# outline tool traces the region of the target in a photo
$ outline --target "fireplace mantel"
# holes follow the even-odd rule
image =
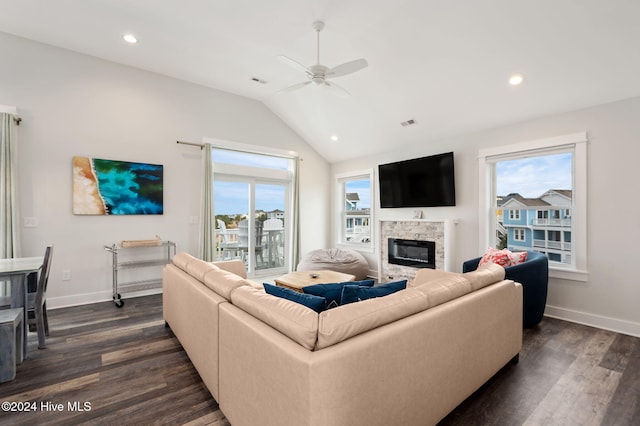
[[[412,280],[418,269],[413,267],[388,263],[388,251],[387,244],[388,238],[394,238],[416,240],[428,240],[436,242],[436,269],[454,271],[452,249],[454,221],[450,220],[443,220],[439,221],[420,219],[411,220],[379,220],[380,240],[379,277],[381,282],[403,279]]]

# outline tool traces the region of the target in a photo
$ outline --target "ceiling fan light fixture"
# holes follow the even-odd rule
[[[330,89],[335,94],[340,97],[349,97],[349,92],[345,89],[331,81],[331,79],[354,73],[368,66],[367,61],[363,58],[347,62],[331,68],[320,63],[320,33],[325,26],[324,22],[320,21],[315,21],[311,24],[316,32],[317,41],[316,64],[307,67],[292,59],[281,54],[277,57],[297,70],[303,72],[306,76],[308,80],[280,90],[276,93],[287,93],[301,88],[312,83],[317,86],[322,86]]]

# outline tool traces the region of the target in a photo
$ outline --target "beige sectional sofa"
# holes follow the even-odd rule
[[[318,313],[299,304],[267,294],[260,284],[247,280],[244,266],[238,261],[207,263],[180,252],[163,271],[163,296],[164,318],[181,343],[201,377],[231,424],[235,426],[332,425],[428,425],[437,423],[518,354],[522,344],[522,287],[517,283],[504,279],[504,270],[496,265],[466,274],[459,274],[421,269],[407,288],[391,295],[342,306]]]

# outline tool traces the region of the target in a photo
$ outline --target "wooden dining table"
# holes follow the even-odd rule
[[[27,323],[27,282],[28,284],[27,276],[31,273],[39,271],[43,264],[44,259],[43,256],[27,257],[7,259],[0,259],[0,281],[9,279],[11,287],[11,308],[23,308],[23,355],[26,359],[27,353],[27,332],[28,328]]]

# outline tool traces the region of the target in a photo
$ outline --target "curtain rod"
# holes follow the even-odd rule
[[[192,146],[196,146],[200,148],[201,150],[204,146],[204,144],[199,144],[190,142],[180,141],[176,141],[176,143],[181,144],[189,145]]]
[[[22,118],[18,115],[16,107],[8,106],[4,105],[0,105],[0,113],[5,113],[11,115],[11,116],[15,123],[19,126],[22,120]]]

